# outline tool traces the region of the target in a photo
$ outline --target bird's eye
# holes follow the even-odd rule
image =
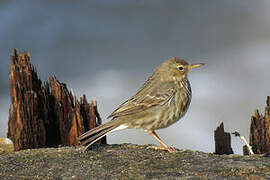
[[[183,72],[184,68],[183,66],[179,66],[178,68],[181,72],[182,70]]]

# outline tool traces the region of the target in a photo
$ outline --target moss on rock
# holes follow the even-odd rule
[[[92,179],[183,179],[187,178],[194,179],[234,179],[259,178],[266,179],[270,178],[270,158],[259,155],[250,156],[228,155],[213,155],[215,154],[188,150],[181,150],[175,153],[170,153],[163,151],[155,151],[150,149],[146,149],[147,145],[142,146],[130,144],[122,144],[120,145],[106,145],[95,147],[91,150],[84,152],[82,147],[76,148],[66,147],[25,150],[7,154],[0,155],[0,179]]]

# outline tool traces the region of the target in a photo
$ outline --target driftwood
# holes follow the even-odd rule
[[[236,131],[231,134],[236,135],[234,136],[238,137],[243,141],[245,145],[243,147],[243,154],[246,155],[253,155],[254,153],[252,150],[252,148],[248,143],[245,137],[241,135],[240,134],[240,133]]]
[[[97,109],[96,101],[94,99],[91,104],[88,103],[85,95],[78,100],[69,89],[68,91],[66,84],[59,82],[54,76],[49,79],[49,82],[42,84],[41,80],[38,77],[35,69],[30,62],[30,54],[27,52],[20,55],[14,48],[10,61],[10,70],[9,74],[10,78],[10,90],[11,102],[9,112],[8,132],[7,136],[14,142],[15,150],[32,148],[51,147],[62,145],[73,146],[78,145],[77,137],[86,131],[95,127],[101,124],[101,119]],[[96,143],[106,143],[106,138],[103,139]]]
[[[267,107],[266,105],[264,115],[259,113],[258,109],[257,111],[256,109],[255,112],[253,116],[251,117],[250,136],[249,138],[250,144],[252,147],[253,152],[256,154],[269,153],[270,151],[270,96],[268,96],[266,101]]]
[[[233,154],[233,151],[231,147],[231,138],[230,133],[224,132],[224,128],[223,121],[218,128],[217,126],[217,128],[214,133],[215,143],[215,154],[220,154],[218,155],[225,154]]]

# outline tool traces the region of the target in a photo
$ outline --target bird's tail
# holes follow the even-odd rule
[[[88,131],[81,135],[78,139],[81,143],[81,145],[86,145],[85,150],[93,144],[102,138],[109,133],[113,131],[119,130],[121,129],[125,129],[126,127],[122,125],[120,125],[117,121],[118,120],[113,120],[106,123]],[[118,128],[121,127],[122,126],[122,128]]]

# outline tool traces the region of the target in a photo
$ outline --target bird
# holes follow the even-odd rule
[[[146,131],[158,141],[162,145],[150,147],[156,150],[164,150],[170,152],[178,151],[174,148],[170,147],[163,142],[156,133],[155,131],[159,129],[165,128],[175,123],[185,115],[191,102],[192,94],[190,83],[187,76],[190,70],[205,65],[202,63],[194,64],[190,64],[183,59],[175,57],[171,57],[159,65],[152,74],[131,98],[123,103],[107,117],[112,119],[104,124],[90,130],[81,135],[78,139],[82,146],[86,145],[84,150],[106,135],[112,132],[129,128],[142,129]]]

